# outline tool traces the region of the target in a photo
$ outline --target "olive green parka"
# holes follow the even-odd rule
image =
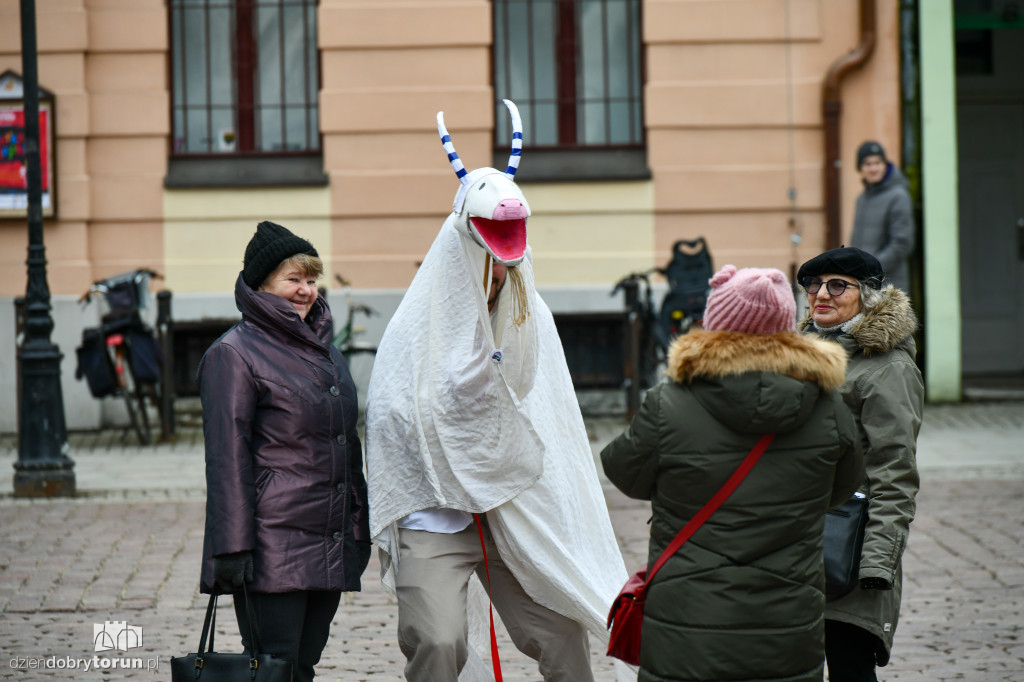
[[[847,499],[864,477],[854,420],[835,391],[845,379],[845,355],[836,344],[791,332],[766,335],[696,330],[678,338],[671,346],[667,374],[671,380],[651,389],[627,430],[600,453],[607,477],[629,497],[652,500],[652,515],[649,561],[652,565],[679,531],[719,489],[765,432],[778,435],[739,487],[657,574],[648,593],[643,624],[639,681],[755,680],[822,681],[824,656],[824,586],[822,536],[825,511]]]
[[[826,606],[826,619],[845,622],[862,628],[877,636],[881,645],[875,654],[878,666],[888,663],[899,616],[902,588],[901,560],[915,513],[919,479],[916,463],[916,443],[922,419],[924,396],[922,376],[915,362],[916,347],[912,335],[918,323],[905,292],[889,285],[882,292],[883,300],[850,327],[850,332],[831,336],[848,354],[847,378],[839,390],[857,422],[865,458],[865,479],[859,489],[869,497],[869,517],[859,568],[859,578],[883,578],[892,589],[858,589]],[[800,329],[817,334],[809,318],[801,322]]]

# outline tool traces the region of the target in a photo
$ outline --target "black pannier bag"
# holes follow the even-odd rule
[[[94,397],[101,398],[115,393],[118,387],[116,372],[107,350],[105,336],[96,328],[82,330],[82,345],[76,349],[77,360],[76,379],[80,380],[85,376],[90,392]]]
[[[129,346],[129,360],[135,380],[140,383],[156,383],[160,381],[163,362],[162,350],[155,336],[146,329],[131,329],[127,334]]]

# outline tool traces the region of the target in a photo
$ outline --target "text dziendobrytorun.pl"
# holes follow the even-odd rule
[[[23,669],[80,670],[86,672],[97,670],[128,669],[143,669],[153,671],[159,671],[160,657],[145,658],[115,657],[105,657],[95,656],[89,657],[51,656],[49,657],[12,657],[9,664],[11,669]]]

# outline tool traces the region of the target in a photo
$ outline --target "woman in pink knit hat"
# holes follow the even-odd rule
[[[728,264],[710,279],[711,290],[704,315],[704,327],[677,338],[670,347],[666,382],[651,389],[627,430],[600,453],[607,477],[628,496],[652,501],[649,561],[652,565],[683,527],[723,485],[765,433],[777,436],[736,490],[662,567],[650,585],[644,614],[639,681],[750,679],[820,682],[823,676],[824,590],[822,534],[825,511],[847,500],[862,478],[863,464],[853,420],[835,390],[845,381],[845,355],[825,341],[795,332],[795,298],[783,272],[773,269],[740,269]]]

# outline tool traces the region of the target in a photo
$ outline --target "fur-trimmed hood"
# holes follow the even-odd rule
[[[707,331],[698,329],[676,339],[670,349],[666,373],[681,390],[692,393],[702,406],[719,421],[738,433],[788,432],[797,428],[809,418],[822,395],[840,387],[845,379],[847,357],[841,346],[812,336],[787,331],[774,334],[752,334],[724,331]]]
[[[872,310],[864,315],[862,319],[852,326],[848,334],[866,356],[881,355],[908,343],[918,326],[918,321],[906,293],[892,285],[887,285],[882,291],[883,300]],[[809,313],[801,322],[798,328],[807,331],[816,331]]]
[[[828,508],[847,500],[865,478],[855,418],[838,391],[822,390],[845,382],[846,355],[840,344],[790,331],[764,335],[695,330],[678,338],[672,346],[670,375],[674,378],[650,388],[627,429],[602,450],[601,459],[607,479],[630,498],[650,500],[649,566],[653,564],[687,522],[699,515],[700,507],[734,472],[762,434],[778,436],[739,487],[687,543],[670,555],[655,583],[656,597],[647,603],[643,628],[645,655],[638,682],[729,679],[822,682],[825,579],[821,553],[824,518]],[[751,636],[751,614],[756,614],[756,636]],[[742,645],[742,656],[722,656]],[[683,632],[687,646],[677,646]]]
[[[669,349],[666,375],[676,382],[689,383],[696,377],[715,378],[752,372],[769,372],[791,377],[800,381],[810,381],[828,391],[838,388],[845,380],[846,358],[841,349],[825,341],[793,332],[783,332],[767,335],[722,331],[695,330],[677,338]]]

